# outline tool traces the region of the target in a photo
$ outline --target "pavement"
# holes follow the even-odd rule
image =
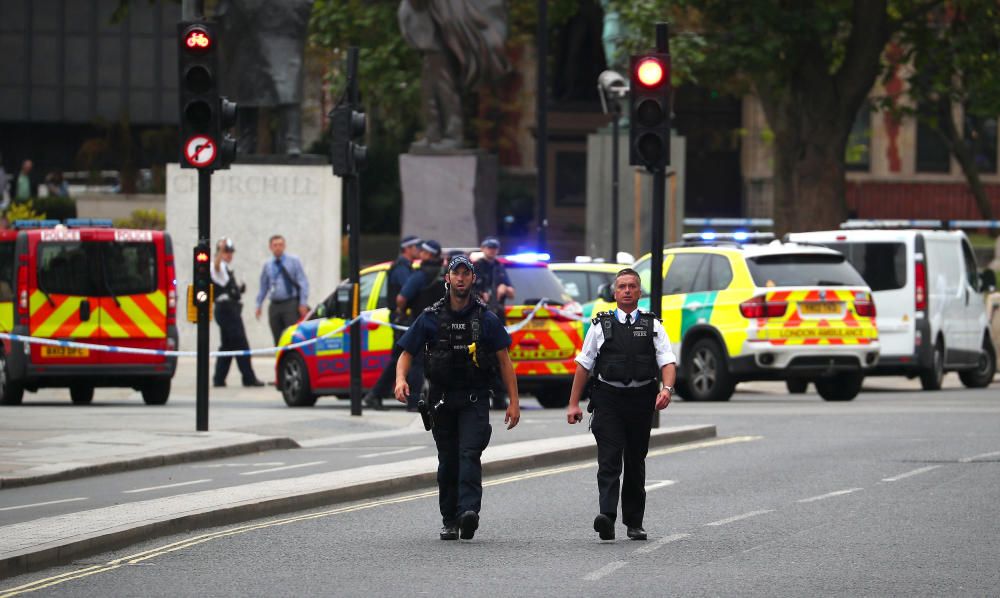
[[[418,416],[398,408],[351,417],[347,401],[324,397],[313,409],[287,409],[274,387],[212,389],[210,396],[210,432],[195,432],[194,359],[181,359],[167,406],[145,406],[138,393],[129,389],[97,389],[93,406],[72,406],[64,389],[47,389],[25,396],[24,405],[0,409],[0,516],[5,509],[3,489],[131,470],[274,450],[315,447],[414,434],[425,434]],[[226,487],[45,517],[11,525],[0,525],[0,579],[160,536],[389,493],[435,487],[437,463],[433,456],[310,475]],[[573,434],[515,442],[497,439],[483,455],[484,473],[488,475],[597,457],[591,434]],[[672,445],[717,436],[714,425],[687,425],[654,430],[650,446]],[[254,361],[256,371],[268,372],[269,360]]]

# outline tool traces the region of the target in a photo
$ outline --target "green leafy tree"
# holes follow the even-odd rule
[[[776,232],[834,227],[846,217],[844,157],[850,128],[884,66],[881,59],[887,44],[903,25],[925,17],[927,11],[943,2],[912,0],[649,0],[640,2],[617,0],[615,4],[628,26],[634,48],[652,46],[653,22],[666,20],[675,24],[671,42],[677,65],[674,78],[723,87],[732,92],[751,91],[759,97],[774,138],[774,216]]]

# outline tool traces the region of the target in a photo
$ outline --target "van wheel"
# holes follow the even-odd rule
[[[540,388],[534,393],[537,400],[543,408],[563,408],[569,405],[569,397],[571,389],[571,385],[563,384],[556,384]]]
[[[283,399],[289,407],[310,407],[314,405],[319,397],[311,392],[308,370],[304,361],[298,353],[287,353],[281,360],[279,371]]]
[[[972,370],[959,371],[959,377],[964,386],[968,388],[984,388],[990,385],[996,372],[996,357],[995,352],[990,342],[984,339],[982,352],[980,352],[976,368]]]
[[[696,401],[726,401],[730,399],[735,385],[728,370],[728,364],[723,350],[715,340],[710,338],[704,338],[695,342],[691,350],[690,358],[686,359],[684,364],[685,372],[683,389],[685,399]]]
[[[944,374],[944,347],[942,342],[938,340],[935,344],[933,351],[932,364],[931,368],[920,371],[920,379],[923,390],[940,390],[942,385]]]
[[[835,376],[818,378],[814,382],[818,393],[824,400],[831,401],[848,401],[852,400],[857,396],[861,389],[864,376],[859,372],[848,372]]]
[[[167,379],[148,383],[140,389],[145,404],[150,405],[162,405],[167,402],[170,394],[171,386],[171,380]]]
[[[74,385],[69,388],[71,399],[74,404],[81,405],[91,404],[94,396],[94,387],[85,385]]]
[[[803,394],[807,392],[809,380],[800,378],[790,378],[785,381],[787,390],[788,390],[789,394]]]
[[[22,402],[25,388],[21,383],[10,380],[6,363],[6,355],[0,351],[0,404],[7,405],[20,405]]]

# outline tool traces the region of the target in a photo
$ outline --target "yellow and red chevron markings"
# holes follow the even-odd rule
[[[95,298],[61,295],[47,295],[37,290],[31,294],[29,306],[31,335],[46,338],[165,338],[167,303],[165,294],[161,291],[145,294]],[[81,319],[81,306],[84,300],[90,301],[90,315],[86,321]]]
[[[838,345],[869,344],[878,338],[874,317],[856,316],[855,302],[861,292],[848,290],[811,290],[774,291],[766,294],[766,302],[786,302],[788,306],[785,318],[756,318],[757,340],[765,340],[774,345]],[[802,308],[809,305],[825,305],[840,304],[835,313],[830,313],[828,317],[802,316]],[[866,301],[871,301],[870,295],[863,293]]]

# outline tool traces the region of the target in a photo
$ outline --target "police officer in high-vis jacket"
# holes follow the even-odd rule
[[[477,298],[472,297],[471,292],[475,278],[473,263],[461,254],[449,262],[446,275],[447,293],[442,299],[422,312],[399,342],[403,349],[397,365],[395,397],[405,403],[410,392],[406,377],[413,359],[423,353],[425,375],[429,382],[428,403],[433,406],[433,433],[439,457],[438,477],[440,510],[443,522],[440,538],[444,540],[471,539],[478,528],[482,494],[482,472],[480,458],[490,439],[492,429],[489,422],[492,378],[499,372],[510,398],[504,421],[508,430],[517,425],[520,415],[516,378],[507,350],[512,340],[497,317]]]
[[[666,408],[671,399],[676,375],[675,358],[663,327],[655,314],[640,312],[637,307],[641,292],[639,274],[628,267],[617,273],[614,283],[615,310],[598,314],[587,334],[578,357],[566,419],[572,424],[582,421],[583,415],[579,404],[585,388],[592,383],[589,410],[594,411],[591,426],[598,448],[598,465],[599,513],[593,523],[602,540],[613,540],[619,497],[619,479],[624,471],[621,487],[622,519],[631,540],[647,540],[647,535],[643,527],[645,504],[645,464],[654,411]],[[592,369],[597,371],[596,380],[588,380]]]

